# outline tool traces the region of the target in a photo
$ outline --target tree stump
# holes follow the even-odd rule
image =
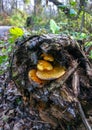
[[[62,35],[58,35],[48,34],[50,35],[35,36],[31,36],[22,40],[18,40],[15,45],[15,50],[12,59],[11,70],[12,74],[12,78],[20,92],[22,93],[23,97],[26,97],[26,101],[30,103],[30,106],[36,110],[37,110],[39,116],[39,120],[46,122],[44,123],[49,123],[52,127],[52,129],[58,129],[59,127],[63,130],[69,129],[68,128],[68,126],[73,126],[72,129],[76,126],[81,124],[82,121],[87,129],[90,130],[91,128],[86,118],[87,110],[88,110],[87,105],[92,105],[92,62],[90,61],[89,60],[85,54],[84,48],[76,41],[71,38],[70,36]],[[85,114],[84,115],[83,109],[85,110]]]

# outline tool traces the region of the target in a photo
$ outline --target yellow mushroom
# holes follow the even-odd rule
[[[36,76],[36,69],[33,69],[28,72],[28,77],[30,81],[33,81],[39,84],[42,84],[44,81],[40,79]]]
[[[53,56],[49,54],[44,54],[46,53],[42,54],[42,56],[44,60],[53,62],[54,60]]]
[[[51,80],[56,79],[60,77],[66,73],[64,72],[66,72],[64,67],[60,66],[55,66],[53,69],[48,71],[49,70],[45,70],[43,71],[37,70],[36,74],[38,78],[39,78],[43,80]]]
[[[39,60],[37,65],[37,69],[41,71],[48,70],[52,70],[53,69],[53,65],[52,67],[51,63],[48,62],[43,60]]]

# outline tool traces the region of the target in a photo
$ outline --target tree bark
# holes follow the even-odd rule
[[[0,13],[2,13],[4,11],[3,0],[0,0]]]
[[[36,16],[39,12],[39,8],[41,5],[41,0],[34,0],[34,15]]]

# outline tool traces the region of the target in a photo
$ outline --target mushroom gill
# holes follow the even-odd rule
[[[49,71],[53,69],[53,66],[51,65],[52,64],[44,60],[39,60],[37,65],[37,69],[41,71],[48,70],[49,70]]]
[[[66,72],[64,67],[60,66],[56,66],[51,70],[42,70],[44,71],[37,70],[36,74],[38,78],[42,79],[43,80],[51,80],[56,79],[62,76],[62,74],[63,76],[65,72]]]

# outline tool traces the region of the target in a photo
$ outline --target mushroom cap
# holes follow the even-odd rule
[[[42,79],[43,80],[51,80],[56,79],[62,76],[62,74],[63,76],[65,72],[66,72],[64,67],[60,66],[55,66],[53,69],[48,71],[49,70],[45,70],[43,71],[37,70],[36,74],[38,78]]]
[[[54,61],[54,57],[50,54],[43,53],[42,56],[44,60],[53,62]]]
[[[52,64],[44,60],[39,60],[37,65],[37,69],[41,71],[48,70],[52,70],[53,68],[53,66],[51,65]]]
[[[28,77],[30,81],[33,81],[39,84],[42,84],[44,81],[40,79],[36,76],[36,71],[38,70],[35,69],[33,69],[28,72]]]

